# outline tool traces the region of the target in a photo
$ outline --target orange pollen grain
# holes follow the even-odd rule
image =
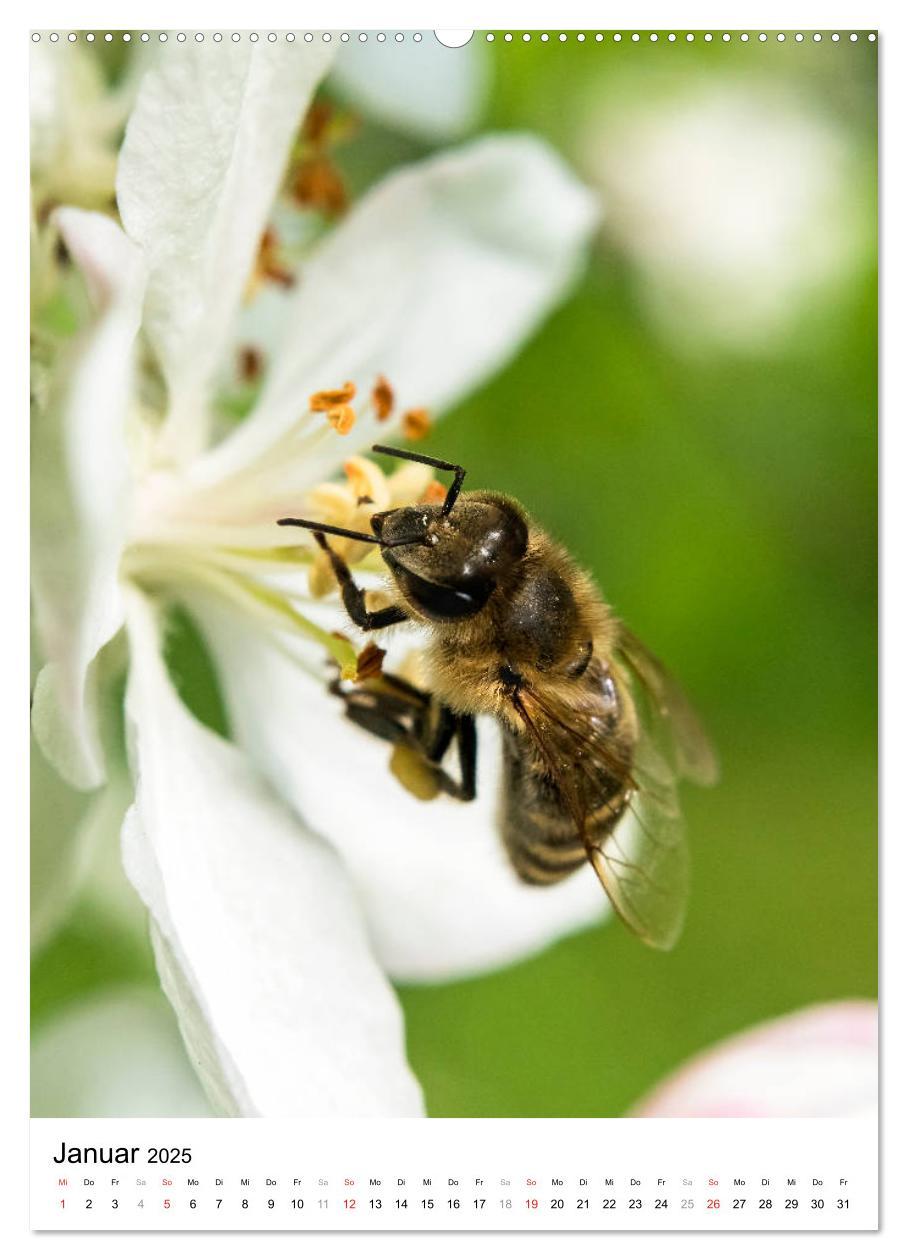
[[[432,424],[429,412],[423,408],[413,408],[405,412],[402,419],[402,435],[409,440],[419,440],[427,435],[431,428]]]
[[[341,435],[345,435],[350,432],[356,420],[355,410],[348,404],[342,404],[330,408],[327,412],[327,418],[332,427]]]
[[[391,415],[394,405],[394,392],[389,382],[383,375],[379,375],[372,390],[371,399],[374,410],[379,421],[384,421]]]
[[[349,381],[339,388],[319,391],[311,395],[309,403],[311,412],[329,412],[333,409],[349,403],[355,395],[356,391],[354,383]]]

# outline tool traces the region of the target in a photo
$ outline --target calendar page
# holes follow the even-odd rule
[[[877,1229],[877,32],[864,29],[240,29],[36,29],[30,33],[32,514],[31,1227],[33,1231],[861,1231]]]

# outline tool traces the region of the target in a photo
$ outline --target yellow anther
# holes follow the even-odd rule
[[[314,412],[329,412],[335,408],[351,402],[356,392],[356,388],[353,382],[349,381],[339,388],[318,391],[310,396],[310,410]]]
[[[420,502],[426,504],[441,504],[445,499],[447,494],[446,487],[436,480],[432,480],[425,489]]]
[[[379,375],[372,390],[371,399],[376,416],[379,421],[384,421],[391,415],[394,405],[394,392],[389,382],[383,375]]]
[[[419,501],[432,477],[432,470],[425,465],[409,462],[399,466],[387,479],[392,507],[411,505]]]
[[[346,210],[349,203],[348,193],[342,176],[329,157],[318,155],[300,162],[293,174],[290,186],[291,196],[296,204],[321,213],[330,218],[339,216]]]
[[[375,462],[361,456],[353,456],[344,463],[344,471],[348,479],[350,490],[357,501],[369,500],[373,506],[372,511],[384,510],[390,503],[388,480]]]
[[[428,411],[424,408],[414,408],[406,411],[403,416],[401,430],[403,435],[406,439],[415,441],[424,438],[431,429],[432,422]]]
[[[345,404],[334,406],[327,410],[327,418],[332,427],[341,435],[347,435],[352,429],[356,420],[356,413],[352,406]]]

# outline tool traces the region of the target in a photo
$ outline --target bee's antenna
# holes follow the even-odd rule
[[[381,546],[381,540],[377,537],[365,533],[327,524],[296,518],[282,518],[276,522],[281,526],[294,526],[304,528],[312,531],[340,536]]]
[[[423,464],[441,470],[455,473],[454,479],[447,493],[441,512],[442,516],[447,516],[453,507],[459,495],[464,480],[466,476],[466,470],[461,466],[429,456],[405,450],[379,445],[373,445],[372,450],[377,453],[388,455]]]
[[[379,537],[346,528],[298,518],[281,518],[276,523],[281,526],[294,526],[304,528],[317,533],[336,535],[378,546],[387,549],[419,543],[425,543],[426,539],[422,536],[407,537],[389,542],[384,542]]]

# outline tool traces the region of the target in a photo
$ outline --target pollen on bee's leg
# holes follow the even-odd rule
[[[392,412],[394,405],[394,392],[389,382],[383,375],[379,375],[373,387],[371,395],[372,406],[379,421],[386,421]]]
[[[423,801],[435,799],[441,793],[435,770],[419,752],[405,744],[397,744],[392,752],[389,769],[398,781],[410,794]]]
[[[310,396],[309,405],[311,412],[328,412],[337,407],[350,403],[356,394],[356,388],[354,382],[348,381],[339,388],[317,391]]]
[[[402,417],[401,430],[402,434],[406,439],[416,441],[425,437],[429,432],[432,426],[432,422],[428,410],[424,408],[414,408],[406,411]]]
[[[356,413],[352,406],[345,403],[328,409],[326,415],[329,424],[341,435],[347,435],[352,429],[356,420]]]

